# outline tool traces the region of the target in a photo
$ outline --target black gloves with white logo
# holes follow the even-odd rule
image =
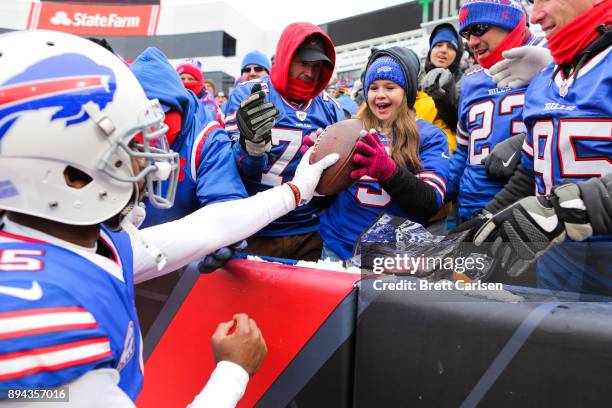
[[[558,186],[553,190],[553,194],[546,196],[533,196],[524,198],[494,215],[480,227],[474,236],[473,241],[476,246],[481,246],[486,249],[487,253],[497,259],[510,276],[516,277],[523,273],[531,263],[553,245],[561,243],[568,237],[575,241],[582,241],[594,234],[579,188],[576,184],[571,183]]]
[[[252,86],[251,95],[241,102],[241,104],[236,114],[238,128],[240,133],[239,141],[243,149],[251,156],[262,156],[271,149],[271,131],[275,124],[275,119],[279,116],[279,112],[272,102],[265,102],[265,93],[262,89],[259,83]]]
[[[486,158],[484,162],[486,170],[488,176],[495,179],[507,179],[511,177],[520,162],[521,153],[521,149],[526,135],[522,133],[513,136],[497,144]]]

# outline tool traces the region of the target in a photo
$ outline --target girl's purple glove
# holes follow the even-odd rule
[[[363,129],[361,134],[364,136],[356,145],[356,152],[351,161],[361,167],[352,171],[350,177],[356,181],[365,175],[372,177],[380,182],[384,182],[390,179],[396,168],[396,164],[389,155],[386,148],[382,143],[376,130],[372,129],[368,133]]]

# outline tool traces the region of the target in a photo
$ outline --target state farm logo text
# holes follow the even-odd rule
[[[140,26],[140,17],[136,16],[121,16],[115,13],[110,13],[107,15],[103,15],[99,13],[93,14],[88,14],[84,12],[77,12],[73,13],[72,18],[65,11],[58,11],[50,19],[50,23],[57,26],[57,25],[77,27],[88,27],[111,28],[136,28]]]

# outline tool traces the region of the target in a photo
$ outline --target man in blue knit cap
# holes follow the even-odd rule
[[[269,74],[271,66],[270,65],[270,61],[265,54],[257,50],[255,50],[245,55],[242,61],[241,70],[241,82],[249,81],[250,80],[260,78]]]
[[[463,49],[462,43],[457,33],[452,25],[444,22],[435,28],[430,37],[430,46],[429,57],[425,65],[432,65],[436,68],[443,68],[450,69],[451,64],[459,65],[459,63]]]
[[[493,178],[488,174],[484,162],[496,145],[512,137],[517,138],[517,143],[521,144],[526,130],[522,117],[525,89],[498,88],[487,70],[494,64],[503,59],[502,52],[525,45],[542,45],[545,41],[532,35],[526,26],[526,15],[520,4],[514,0],[466,0],[459,13],[460,33],[468,42],[480,66],[465,75],[461,82],[457,130],[457,146],[451,158],[451,172],[447,188],[447,198],[456,198],[459,219],[467,220],[479,215],[494,196],[507,183],[507,178]],[[520,155],[517,154],[506,162],[514,166]]]

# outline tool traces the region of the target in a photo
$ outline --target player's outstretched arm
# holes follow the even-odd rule
[[[145,239],[164,253],[168,261],[159,272],[155,260],[147,253],[147,249],[139,242],[134,241],[134,278],[137,283],[174,271],[220,248],[247,238],[278,218],[295,209],[298,204],[305,204],[311,200],[323,170],[338,160],[338,154],[331,154],[313,165],[309,164],[312,148],[303,156],[292,181],[248,198],[211,204],[181,219],[140,230]]]

